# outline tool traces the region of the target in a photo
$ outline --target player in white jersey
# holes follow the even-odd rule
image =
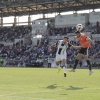
[[[51,51],[53,47],[57,47],[56,58],[56,64],[58,68],[57,73],[59,73],[61,69],[60,64],[61,61],[62,63],[64,73],[64,77],[66,77],[66,66],[67,68],[66,63],[67,56],[66,52],[67,48],[71,47],[77,49],[81,48],[81,46],[76,46],[69,44],[68,39],[69,39],[66,35],[65,37],[64,35],[63,40],[59,40],[58,42],[54,44],[49,47],[49,51]]]

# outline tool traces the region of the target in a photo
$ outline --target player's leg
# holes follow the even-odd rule
[[[57,68],[57,73],[59,73],[61,71],[60,62],[61,61],[56,61],[56,63],[58,70]]]
[[[61,57],[60,55],[56,55],[56,65],[58,69],[57,68],[57,73],[59,73],[61,69],[60,65]]]
[[[75,72],[75,70],[78,64],[80,58],[83,56],[84,52],[83,48],[82,47],[77,55],[73,68],[70,70],[68,71],[73,72]]]
[[[91,75],[93,73],[90,61],[88,57],[88,47],[85,52],[84,58],[86,61],[89,68],[89,75]]]
[[[70,70],[68,71],[73,72],[75,72],[75,70],[78,64],[79,60],[83,55],[84,54],[79,53],[78,54],[75,61],[73,68]]]
[[[66,76],[66,70],[67,68],[66,63],[66,59],[62,59],[62,64],[64,75],[65,78]]]
[[[65,78],[66,76],[66,68],[67,70],[66,61],[66,54],[65,54],[61,56],[62,64],[64,75]]]

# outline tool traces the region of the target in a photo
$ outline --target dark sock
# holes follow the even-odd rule
[[[75,63],[73,69],[76,69],[76,67],[78,63],[79,60],[77,59],[76,58]]]
[[[90,71],[91,69],[91,65],[89,60],[85,61],[87,62],[89,69]]]

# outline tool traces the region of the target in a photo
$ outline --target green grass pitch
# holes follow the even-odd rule
[[[93,70],[94,72],[90,77],[88,74],[88,69],[77,69],[76,72],[68,72],[67,70],[67,78],[63,77],[63,69],[58,75],[57,73],[57,69],[55,68],[15,68],[1,67],[0,70],[0,100],[100,100],[100,71],[99,69],[95,69]]]

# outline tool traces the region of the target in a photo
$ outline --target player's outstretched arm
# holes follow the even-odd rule
[[[72,45],[71,47],[75,49],[79,49],[83,46],[76,46]]]
[[[52,48],[55,47],[56,47],[56,43],[52,44],[51,47],[50,45],[48,49],[50,50],[48,51],[52,51]]]

